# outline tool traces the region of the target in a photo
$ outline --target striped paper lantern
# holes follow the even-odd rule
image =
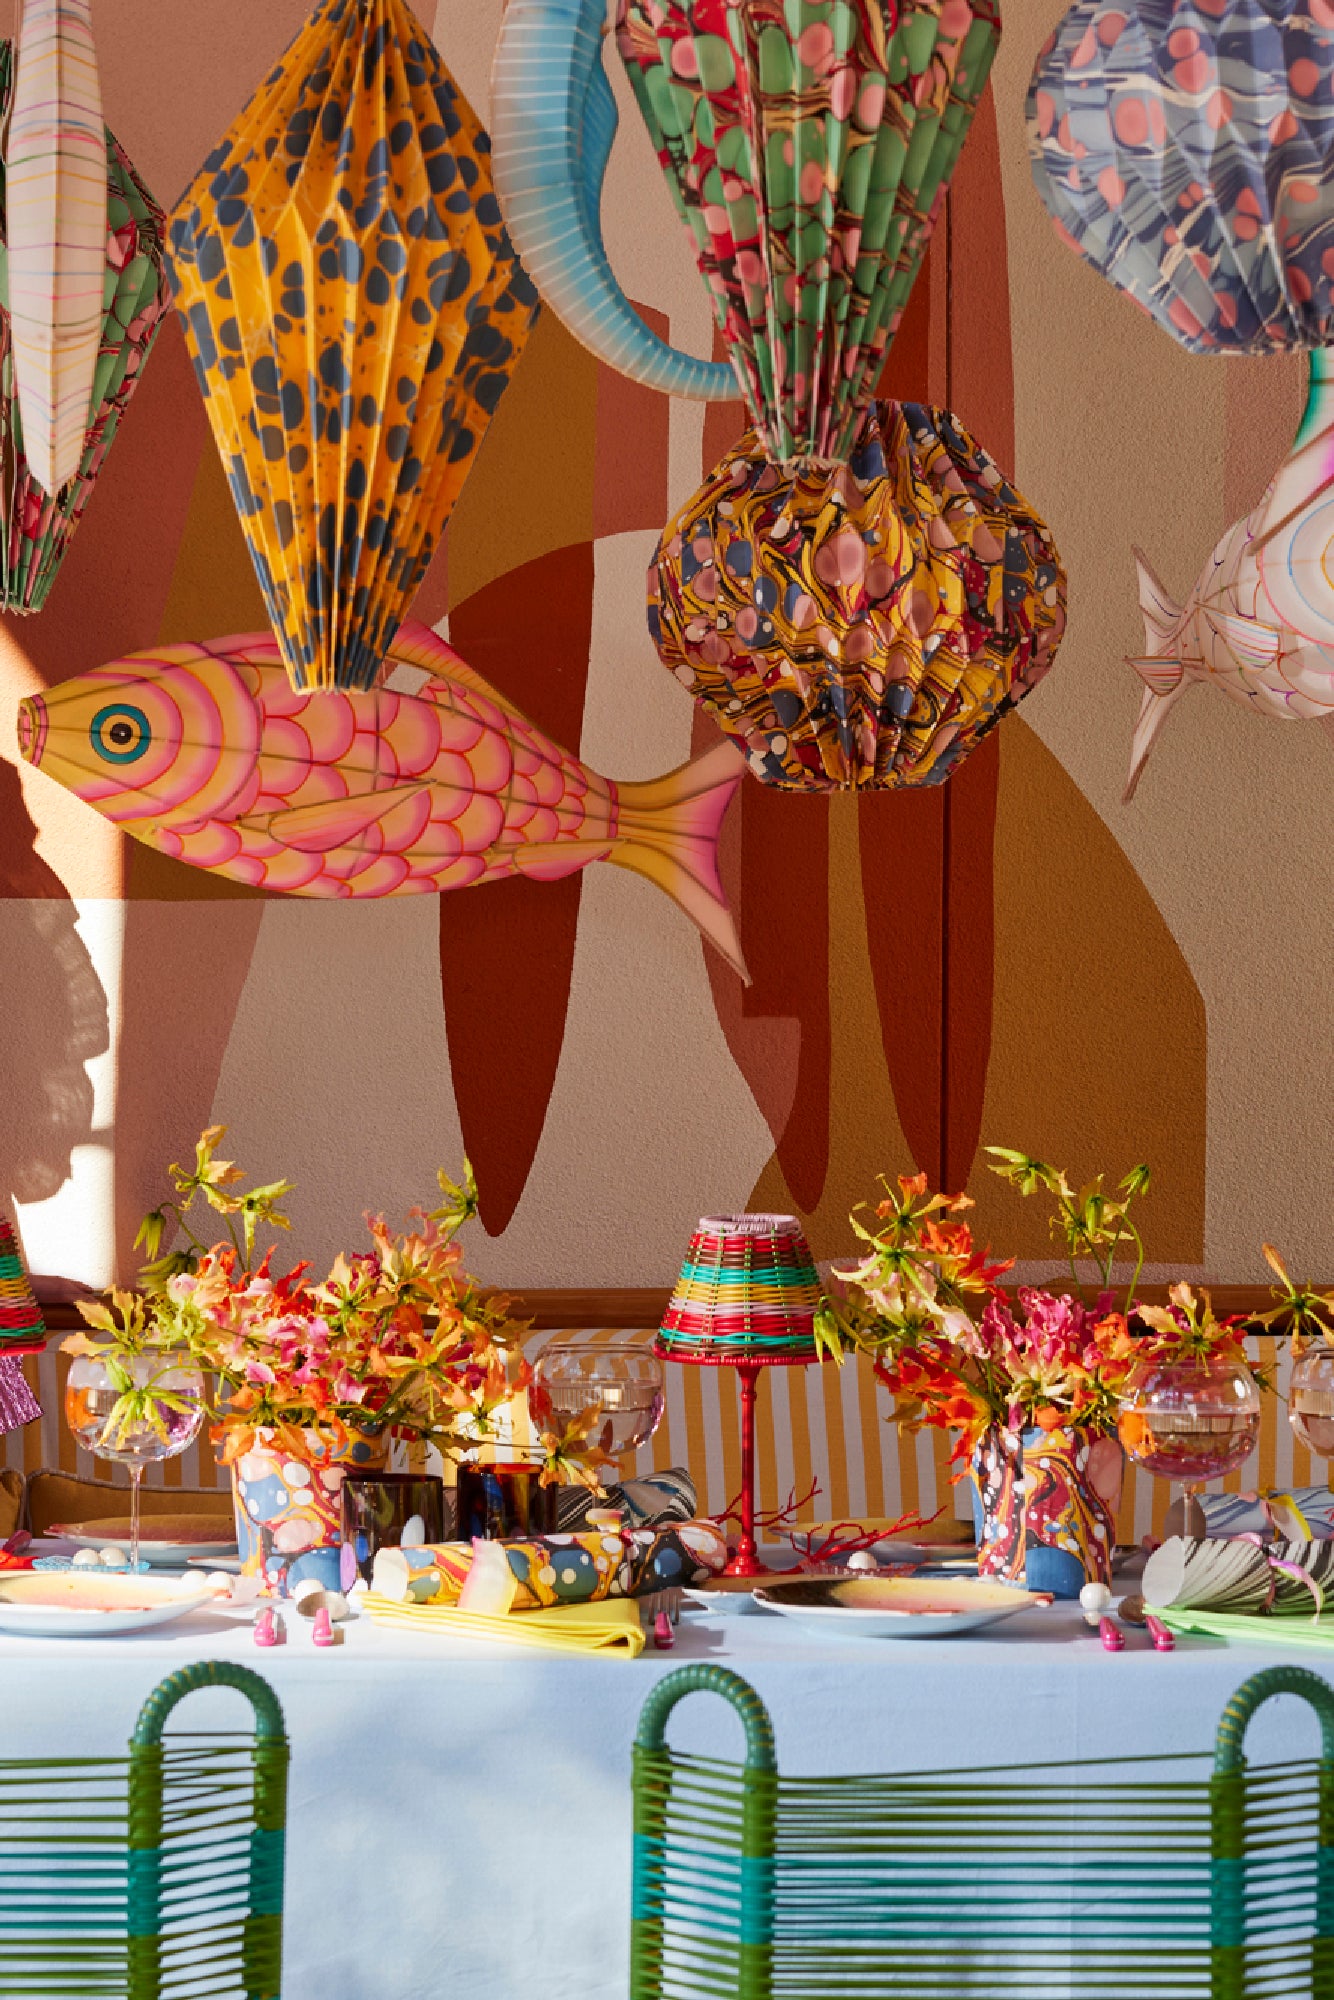
[[[656,1351],[665,1358],[704,1365],[734,1365],[741,1360],[764,1364],[803,1365],[818,1359],[812,1321],[823,1296],[810,1249],[796,1217],[759,1213],[700,1219],[659,1331]]]
[[[90,0],[24,0],[6,148],[6,237],[14,373],[29,469],[44,491],[53,497],[80,469],[102,336],[107,243],[107,155],[97,67],[90,26]]]
[[[23,1373],[20,1356],[41,1351],[47,1338],[43,1316],[33,1293],[22,1260],[16,1233],[8,1218],[0,1215],[0,1434],[20,1428],[41,1416],[41,1407]]]

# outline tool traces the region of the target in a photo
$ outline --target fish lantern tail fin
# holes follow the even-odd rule
[[[1139,604],[1144,619],[1146,654],[1159,655],[1166,653],[1172,645],[1182,618],[1182,607],[1174,600],[1156,575],[1143,552],[1136,546],[1132,551],[1136,562]]]
[[[1133,798],[1143,769],[1158,734],[1167,716],[1189,684],[1184,678],[1179,677],[1169,691],[1157,692],[1152,685],[1146,685],[1132,740],[1130,764],[1122,804],[1129,804]],[[1145,665],[1158,666],[1161,662],[1132,660],[1128,663],[1142,671]]]
[[[1127,804],[1132,800],[1144,766],[1166,716],[1187,684],[1176,647],[1182,611],[1155,573],[1142,550],[1133,548],[1137,572],[1139,602],[1145,625],[1145,654],[1126,658],[1145,686],[1132,742],[1131,759],[1122,802]]]
[[[717,847],[722,822],[745,769],[745,757],[734,745],[724,742],[656,781],[618,783],[618,832],[607,860],[651,881],[668,894],[746,982],[750,981],[735,924],[719,877]]]

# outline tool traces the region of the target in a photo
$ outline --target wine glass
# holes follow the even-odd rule
[[[65,1414],[73,1435],[94,1455],[128,1466],[131,1492],[129,1561],[131,1573],[139,1571],[140,1491],[144,1467],[184,1452],[199,1434],[204,1418],[204,1382],[201,1372],[185,1354],[148,1350],[137,1354],[81,1355],[72,1360],[65,1388]],[[149,1401],[123,1421],[114,1416],[128,1377],[133,1390],[149,1392]]]
[[[1328,1458],[1334,1454],[1334,1352],[1323,1343],[1308,1350],[1294,1365],[1289,1387],[1289,1421],[1296,1436],[1317,1456]]]
[[[1121,1403],[1117,1432],[1128,1455],[1155,1476],[1182,1481],[1183,1498],[1168,1511],[1167,1530],[1202,1539],[1207,1536],[1207,1521],[1197,1496],[1204,1483],[1242,1465],[1256,1446],[1260,1427],[1260,1393],[1256,1381],[1244,1363],[1219,1353],[1168,1361],[1145,1361],[1131,1371]]]
[[[616,1460],[645,1443],[657,1428],[665,1407],[665,1378],[662,1360],[646,1349],[586,1342],[561,1342],[544,1348],[534,1370],[535,1413],[540,1419],[548,1408],[556,1427],[562,1430],[573,1418],[592,1408],[599,1412],[603,1420],[590,1435],[590,1446],[605,1459]]]

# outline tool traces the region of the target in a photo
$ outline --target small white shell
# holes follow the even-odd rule
[[[404,1524],[400,1536],[400,1547],[407,1548],[424,1546],[426,1541],[426,1527],[423,1517],[415,1512]]]
[[[1112,1593],[1108,1586],[1098,1581],[1090,1581],[1081,1588],[1079,1602],[1086,1622],[1096,1627],[1111,1605]]]
[[[858,1550],[849,1555],[846,1561],[846,1568],[850,1571],[878,1571],[879,1563],[871,1550]]]
[[[335,1623],[348,1619],[352,1614],[347,1598],[339,1591],[325,1589],[313,1579],[305,1579],[292,1594],[292,1600],[299,1615],[313,1620],[320,1609],[327,1609],[331,1622]]]
[[[98,1552],[92,1549],[80,1548],[74,1555],[72,1559],[73,1566],[83,1568],[100,1566],[100,1558]]]
[[[120,1568],[128,1566],[128,1558],[125,1552],[118,1547],[104,1548],[98,1552],[98,1560],[103,1566]]]

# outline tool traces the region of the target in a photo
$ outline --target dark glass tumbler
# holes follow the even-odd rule
[[[540,1485],[540,1465],[525,1461],[504,1461],[486,1464],[463,1462],[458,1467],[455,1540],[519,1538],[556,1532],[558,1487]]]
[[[446,1539],[445,1493],[442,1478],[428,1475],[348,1471],[342,1486],[342,1524],[343,1544],[340,1562],[341,1585],[346,1592],[359,1576],[370,1582],[375,1553],[379,1548],[400,1546],[404,1530],[415,1517],[422,1523],[418,1541],[434,1545]]]

